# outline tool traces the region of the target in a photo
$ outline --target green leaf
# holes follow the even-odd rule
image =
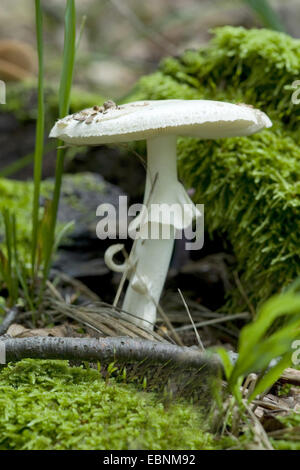
[[[266,371],[259,380],[250,398],[251,401],[257,394],[261,393],[273,385],[285,368],[291,365],[292,351],[292,344],[294,340],[300,337],[300,296],[297,290],[298,283],[293,283],[291,289],[281,294],[275,295],[263,304],[256,318],[248,325],[243,328],[240,335],[238,347],[238,358],[234,366],[231,365],[228,355],[225,350],[219,349],[218,352],[224,365],[225,374],[229,384],[230,389],[237,400],[240,401],[240,386],[245,377],[254,371],[256,373]],[[272,364],[273,359],[277,360]]]
[[[231,375],[234,368],[234,366],[231,361],[230,357],[227,351],[223,348],[217,348],[216,351],[219,355],[222,361],[224,369],[226,379],[229,381]]]
[[[253,348],[248,351],[248,357],[239,357],[237,361],[233,372],[230,379],[232,384],[241,376],[245,376],[252,372],[258,372],[267,368],[272,360],[280,357],[288,351],[291,352],[291,348],[293,340],[299,337],[300,320],[298,319],[297,323],[281,329],[268,338],[267,338],[262,341],[257,343]]]
[[[37,52],[38,50],[38,114],[36,126],[36,137],[34,157],[34,191],[32,217],[32,236],[31,247],[32,269],[32,276],[35,277],[35,265],[37,249],[37,244],[39,225],[40,186],[41,185],[42,167],[44,148],[45,117],[44,100],[44,69],[43,46],[43,21],[40,0],[35,0],[36,24]]]
[[[73,74],[76,49],[76,12],[74,0],[67,0],[65,16],[65,31],[64,42],[63,63],[59,89],[59,117],[62,118],[69,112],[70,96]],[[64,165],[64,160],[65,152],[63,148],[58,148],[57,154],[55,176],[55,183],[52,203],[51,206],[51,215],[49,231],[49,241],[47,245],[47,251],[45,255],[43,278],[43,284],[45,285],[49,272],[55,241],[55,232],[62,180]],[[59,140],[58,145],[59,147],[63,144]]]
[[[280,377],[282,373],[285,369],[291,365],[291,354],[292,353],[288,352],[283,355],[280,361],[263,375],[263,376],[257,383],[252,393],[249,398],[249,401],[252,401],[256,396],[261,394],[266,390],[273,386],[273,385]]]
[[[241,362],[249,360],[249,354],[266,333],[274,322],[281,317],[286,316],[291,316],[300,313],[300,296],[296,295],[292,292],[286,292],[286,293],[273,296],[273,297],[264,303],[255,321],[242,329],[239,340],[239,358]]]

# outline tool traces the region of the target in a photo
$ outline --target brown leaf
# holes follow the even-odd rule
[[[50,328],[46,328],[28,329],[23,326],[19,324],[13,324],[8,328],[7,334],[14,338],[21,338],[38,336],[42,336],[46,337],[50,336],[57,337],[61,337],[68,336],[69,330],[68,325],[61,325]]]

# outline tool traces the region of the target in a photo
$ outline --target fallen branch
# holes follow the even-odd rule
[[[10,325],[14,323],[18,314],[18,310],[15,306],[14,308],[10,309],[0,325],[0,336],[4,335],[10,326]]]
[[[177,346],[172,344],[122,337],[110,337],[97,339],[91,338],[41,337],[19,338],[14,339],[6,337],[0,340],[5,346],[6,362],[14,362],[25,358],[56,359],[109,362],[115,361],[120,362],[139,362],[147,360],[147,362],[164,364],[169,363],[173,365],[199,369],[205,368],[205,370],[215,373],[222,370],[222,367],[218,356],[200,352],[190,348]]]

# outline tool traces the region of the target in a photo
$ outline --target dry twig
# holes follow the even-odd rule
[[[108,363],[112,361],[125,362],[139,362],[147,360],[147,362],[164,364],[167,363],[187,368],[204,369],[215,374],[222,371],[219,357],[215,355],[204,354],[187,347],[181,347],[166,343],[161,343],[124,337],[113,337],[96,339],[92,338],[42,337],[32,337],[30,338],[15,338],[17,339],[5,338],[2,341],[4,342],[7,362],[20,360],[24,358],[53,359],[57,359],[87,361],[102,361]]]
[[[10,309],[0,325],[0,336],[5,334],[8,329],[10,325],[14,323],[19,312],[17,307],[12,307],[14,308]]]

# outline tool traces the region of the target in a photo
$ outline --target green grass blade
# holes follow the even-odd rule
[[[281,294],[275,295],[263,304],[256,318],[248,325],[243,328],[240,335],[238,347],[238,358],[233,368],[231,368],[227,358],[225,357],[224,367],[226,371],[226,376],[231,390],[235,397],[239,399],[238,389],[241,382],[247,375],[253,372],[257,372],[266,371],[258,382],[254,391],[250,398],[253,399],[257,394],[261,393],[274,384],[284,369],[291,364],[292,350],[293,341],[299,338],[300,324],[300,295],[298,291],[299,283],[297,280],[290,289]],[[279,361],[274,365],[270,366],[272,359],[276,359]],[[219,353],[224,363],[224,353]]]
[[[5,209],[3,212],[4,223],[5,229],[5,241],[7,253],[7,277],[10,284],[12,281],[12,239],[11,232],[10,215],[9,211]]]
[[[74,0],[67,0],[65,16],[65,34],[64,41],[63,64],[59,90],[59,116],[60,118],[68,114],[70,101],[70,95],[73,76],[76,48],[76,12]],[[60,196],[64,163],[65,150],[60,148],[59,148],[57,152],[55,179],[55,184],[53,198],[51,206],[51,213],[50,232],[46,249],[43,275],[45,284],[48,276],[55,239],[55,232],[57,215]],[[62,142],[58,142],[58,146],[62,146]]]
[[[284,319],[292,318],[300,312],[300,296],[292,292],[288,291],[283,294],[275,295],[263,304],[259,312],[257,317],[254,322],[244,327],[240,335],[239,342],[239,362],[242,363],[249,360],[249,356],[256,346],[259,341],[263,341],[264,337],[271,326],[277,319],[286,317]]]
[[[259,17],[263,25],[264,26],[270,29],[276,30],[277,31],[286,32],[286,29],[282,23],[278,15],[270,5],[268,0],[244,0],[252,9]]]
[[[7,260],[5,270],[5,279],[7,287],[9,294],[9,305],[14,305],[17,299],[18,295],[18,283],[15,275],[14,268],[14,250],[13,227],[13,217],[11,213],[6,209],[3,211],[3,215],[5,230],[5,243],[7,254]]]
[[[216,349],[217,354],[219,355],[223,364],[225,376],[228,381],[229,381],[234,367],[232,363],[229,355],[227,351],[223,348],[220,347]]]
[[[28,278],[28,274],[24,265],[19,262],[18,249],[17,239],[16,220],[15,213],[12,216],[12,244],[13,248],[14,262],[16,273],[16,283],[18,279],[23,289],[24,296],[30,310],[34,312],[34,307],[29,291],[27,283]],[[18,284],[17,287],[18,289]]]
[[[62,240],[67,237],[68,233],[70,233],[73,231],[74,227],[74,221],[71,221],[67,223],[59,230],[55,239],[54,249],[54,253],[57,250]]]
[[[22,169],[33,162],[34,158],[34,152],[32,152],[22,157],[16,161],[6,166],[0,172],[0,177],[6,177],[11,176],[21,169]]]
[[[76,44],[76,53],[79,48],[82,36],[85,26],[87,18],[87,15],[83,15],[80,26],[79,31],[78,38]]]
[[[250,403],[255,397],[271,387],[280,377],[282,373],[286,368],[290,367],[292,362],[291,357],[291,353],[290,351],[283,355],[283,356],[277,364],[268,371],[265,374],[258,382],[249,398]]]
[[[266,369],[272,360],[280,357],[289,351],[292,355],[292,342],[299,337],[300,319],[298,315],[297,321],[287,327],[281,329],[266,339],[264,339],[256,344],[253,348],[248,351],[247,357],[241,358],[239,356],[234,369],[231,375],[230,382],[232,386],[238,378],[242,376],[245,376],[252,372],[257,372]]]
[[[65,17],[65,33],[64,42],[63,63],[62,72],[59,90],[59,117],[61,118],[68,114],[70,102],[70,95],[72,83],[76,49],[76,17],[75,0],[67,0],[67,3]]]
[[[6,166],[1,170],[0,171],[0,177],[7,177],[12,176],[19,171],[28,166],[34,161],[35,156],[35,152],[31,152],[31,153],[25,155],[17,160]],[[44,146],[44,153],[49,151],[55,148],[55,145],[52,143],[48,143],[48,144]]]
[[[38,57],[38,114],[36,128],[36,137],[34,159],[34,195],[33,200],[32,223],[31,259],[32,263],[32,274],[34,278],[35,272],[36,251],[39,223],[39,209],[40,189],[42,169],[42,165],[44,148],[44,129],[45,125],[44,106],[44,74],[43,51],[43,21],[40,0],[35,0],[36,24],[36,33]]]

